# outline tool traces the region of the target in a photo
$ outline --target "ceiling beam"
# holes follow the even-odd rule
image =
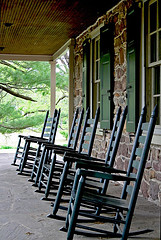
[[[26,55],[10,54],[0,54],[0,60],[10,60],[25,61],[51,61],[53,60],[53,56],[51,55]]]

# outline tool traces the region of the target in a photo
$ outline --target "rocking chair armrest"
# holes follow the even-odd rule
[[[57,145],[49,143],[44,143],[43,145],[46,149],[51,150],[55,153],[57,154],[61,154],[65,155],[63,154],[68,153],[71,155],[71,154],[75,154],[79,153],[75,150],[71,148],[64,146]]]
[[[99,171],[105,173],[103,172],[112,173],[117,173],[126,174],[127,172],[123,170],[117,169],[110,167],[106,164],[98,161],[97,163],[97,161],[93,161],[91,162],[92,159],[91,158],[87,159],[82,159],[74,157],[69,157],[65,155],[64,157],[64,161],[72,162],[76,163],[76,167],[77,169],[79,168],[83,168],[87,170],[88,172],[88,169],[93,170]],[[100,160],[99,158],[98,160]]]
[[[98,171],[89,170],[81,169],[77,169],[77,173],[76,174],[81,176],[88,177],[92,177],[97,178],[110,180],[117,181],[136,181],[136,178],[132,177],[125,176],[119,175],[108,173],[106,173]]]
[[[42,138],[38,136],[36,136],[28,135],[29,138],[35,138],[40,139],[44,139],[46,138]]]
[[[62,151],[66,152],[66,151],[70,152],[74,152],[77,151],[73,149],[66,146],[64,146],[53,144],[49,142],[44,142],[44,144],[43,144],[46,148],[50,150],[53,150],[58,151],[56,150],[60,151],[58,150]]]
[[[44,144],[48,142],[48,140],[43,138],[34,138],[26,137],[28,138],[24,138],[26,142],[35,143],[40,144],[38,145]]]
[[[86,153],[80,153],[76,151],[73,152],[69,153],[71,152],[66,152],[64,156],[64,160],[66,161],[70,161],[70,159],[75,159],[76,159],[76,162],[78,158],[79,159],[92,160],[97,160],[97,159],[98,158],[94,158],[90,156]],[[103,161],[104,163],[104,160],[100,159],[100,161]],[[73,161],[75,160],[71,160]],[[98,160],[99,161],[99,158]]]
[[[78,169],[82,168],[87,169],[88,172],[88,168],[90,170],[94,170],[105,173],[117,173],[126,174],[127,172],[123,170],[114,168],[107,165],[107,164],[99,162],[92,162],[85,160],[84,160],[80,159],[82,160],[77,160],[76,164],[76,168]]]
[[[63,154],[64,155],[68,150],[68,152],[72,152],[75,150],[68,148],[70,149],[58,148],[54,148],[53,151],[54,153],[59,154]]]
[[[81,154],[77,153],[79,154],[71,153],[73,154],[67,153],[65,153],[64,157],[64,161],[68,161],[75,162],[81,164],[88,164],[88,168],[89,167],[89,163],[93,163],[92,164],[94,163],[103,164],[104,167],[104,165],[107,166],[107,163],[106,165],[104,160],[92,157],[90,157],[87,155]]]
[[[64,160],[68,159],[69,157],[69,159],[73,158],[76,159],[77,162],[77,159],[82,160],[80,159],[94,161],[102,163],[105,163],[105,160],[93,157],[90,156],[86,154],[76,153],[77,154],[72,153],[72,157],[71,154],[67,152],[64,157]]]
[[[39,138],[39,137],[28,135],[27,136],[25,135],[19,134],[18,137],[26,139],[29,138]]]
[[[45,138],[38,137],[30,136],[26,136],[23,138],[27,141],[34,142],[40,142],[41,143],[49,141]]]

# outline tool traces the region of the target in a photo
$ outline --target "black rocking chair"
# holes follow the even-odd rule
[[[77,169],[77,174],[76,174],[67,215],[66,222],[66,226],[61,229],[63,231],[67,231],[67,239],[69,240],[73,239],[74,233],[89,236],[116,237],[126,240],[130,236],[144,233],[149,230],[147,230],[129,233],[131,223],[135,207],[140,186],[149,150],[152,138],[155,125],[157,112],[157,108],[155,107],[152,113],[149,123],[143,123],[143,119],[145,118],[145,109],[143,109],[141,115],[138,126],[132,151],[128,167],[126,174],[120,171],[121,174],[116,174],[119,170],[112,168],[104,168],[104,171],[98,167],[98,171],[95,171],[83,169]],[[94,178],[99,179],[106,181],[123,181],[124,183],[120,197],[116,196],[111,196],[107,195],[105,186],[102,193],[95,192],[88,188],[86,183],[90,177]],[[103,231],[103,227],[100,229],[98,226],[102,226],[102,224],[97,224],[97,227],[85,226],[78,223],[78,217],[81,212],[81,207],[84,205],[82,204],[95,206],[97,208],[101,209],[98,214],[87,213],[85,217],[94,219],[100,222],[108,222],[108,224]],[[107,231],[108,227],[113,228],[113,231]],[[77,228],[83,229],[82,231],[75,229]],[[111,210],[112,215],[108,214]],[[112,226],[109,224],[113,224]]]
[[[19,138],[16,151],[13,162],[11,165],[14,165],[19,166],[16,163],[16,161],[21,159],[22,157],[23,151],[25,148],[25,144],[26,142],[24,138],[27,136],[22,135],[18,135]],[[49,127],[51,124],[52,118],[50,118],[48,117],[49,113],[49,111],[47,111],[46,114],[43,126],[42,131],[40,138],[43,138],[47,136]],[[38,149],[34,148],[33,147],[32,151],[36,151]],[[31,137],[35,137],[37,136],[33,136]]]
[[[60,113],[60,108],[59,110],[55,109],[53,116],[52,121],[50,125],[50,131],[49,129],[50,134],[48,135],[47,133],[48,138],[43,137],[45,138],[31,137],[26,137],[24,138],[26,142],[24,148],[25,146],[25,148],[22,155],[18,170],[19,170],[19,173],[17,174],[21,174],[26,171],[27,175],[32,173],[31,172],[31,171],[24,170],[24,168],[30,169],[30,170],[32,169],[35,158],[36,157],[40,157],[42,152],[42,147],[43,143],[52,143],[52,145],[55,141],[56,134],[59,121]],[[32,150],[31,144],[36,144],[36,155]]]

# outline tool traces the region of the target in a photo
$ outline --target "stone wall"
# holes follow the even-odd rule
[[[82,44],[84,40],[90,37],[90,33],[100,25],[100,24],[105,23],[114,22],[115,26],[114,39],[114,98],[115,112],[119,106],[125,107],[126,103],[126,68],[127,64],[126,59],[126,19],[127,9],[132,5],[132,1],[122,0],[118,5],[109,11],[104,16],[100,17],[94,25],[90,27],[85,31],[76,39],[75,54],[75,62],[74,85],[74,106],[77,107],[82,105],[82,61],[83,51]],[[148,159],[145,170],[140,192],[143,196],[152,200],[158,203],[161,199],[161,147],[154,145],[151,147]],[[118,151],[115,164],[118,168],[127,170],[128,162],[132,148],[133,143],[134,135],[130,135],[126,131],[126,126],[125,126]],[[100,134],[97,135],[95,140],[94,147],[92,152],[93,156],[98,157],[104,159],[106,151],[110,137],[110,131],[103,136]]]

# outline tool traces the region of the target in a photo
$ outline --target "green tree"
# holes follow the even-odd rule
[[[39,127],[41,127],[41,123],[43,123],[46,110],[50,108],[50,64],[47,62],[5,61],[0,60],[0,133],[9,133],[22,130],[30,127],[30,128],[39,130]],[[57,104],[57,108],[62,107],[59,105],[64,105],[67,100],[68,94],[68,66],[67,62],[62,62],[64,61],[63,56],[57,63]]]

